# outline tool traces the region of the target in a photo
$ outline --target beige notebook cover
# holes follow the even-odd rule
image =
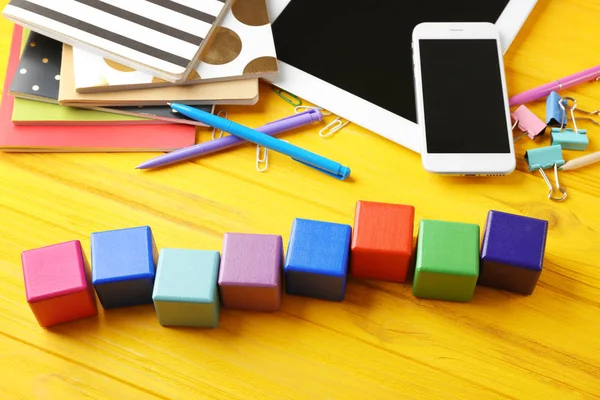
[[[73,72],[73,68],[65,68],[65,65],[73,65],[73,50],[71,46],[63,45],[60,88],[59,93],[59,104],[63,105],[84,107],[99,106],[132,106],[163,105],[168,102],[178,102],[193,105],[204,105],[208,104],[223,105],[254,105],[258,101],[259,93],[259,83],[257,78],[233,81],[219,82],[161,88],[132,90],[102,93],[76,93]]]

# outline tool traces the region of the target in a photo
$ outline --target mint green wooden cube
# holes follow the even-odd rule
[[[220,259],[219,251],[180,249],[162,249],[159,254],[156,276],[152,296],[159,323],[164,326],[213,327],[217,327],[219,318],[219,309],[220,305],[217,282]]]
[[[417,248],[415,274],[413,284],[413,295],[416,297],[451,301],[466,302],[472,300],[479,273],[479,265],[480,229],[478,225],[462,223],[431,220],[421,220]]]

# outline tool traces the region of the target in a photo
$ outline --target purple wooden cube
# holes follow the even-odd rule
[[[280,309],[282,288],[281,281],[281,270],[283,262],[283,248],[281,235],[226,233],[224,237],[223,249],[218,281],[222,306],[227,308],[262,311],[275,311]]]
[[[548,226],[548,221],[539,219],[491,210],[488,215],[482,246],[480,271],[478,284],[495,288],[528,295],[532,294],[542,271]]]

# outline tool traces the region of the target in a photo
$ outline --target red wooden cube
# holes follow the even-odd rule
[[[350,270],[352,275],[361,278],[400,282],[404,282],[407,276],[414,251],[413,242],[414,218],[415,210],[413,206],[407,205],[362,201],[358,201],[356,207],[352,242],[351,247]]]
[[[45,327],[90,316],[96,315],[98,311],[91,287],[86,278],[85,263],[80,242],[75,240],[22,252],[22,263],[27,301],[39,324]]]

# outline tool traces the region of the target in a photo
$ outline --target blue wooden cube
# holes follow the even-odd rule
[[[349,256],[349,251],[352,228],[348,225],[296,218],[293,222],[284,269],[286,292],[290,294],[335,301],[343,301],[345,293]]]
[[[92,233],[91,240],[92,282],[103,308],[107,309],[144,304],[152,304],[152,295],[156,266],[157,251],[150,226],[137,227]]]
[[[219,251],[180,249],[162,249],[159,256],[156,279],[152,296],[159,323],[164,326],[213,327],[217,327],[219,318],[219,308],[220,304],[217,283],[220,259]]]
[[[533,293],[542,271],[548,226],[548,221],[540,219],[491,210],[488,214],[481,252],[481,264],[478,284],[512,292],[529,295]]]

